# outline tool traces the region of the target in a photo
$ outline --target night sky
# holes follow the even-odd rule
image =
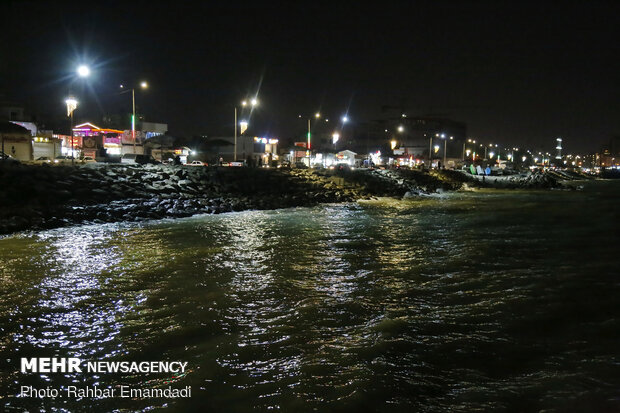
[[[553,147],[555,137],[563,136],[566,152],[595,151],[613,135],[620,133],[620,7],[610,2],[541,2],[510,5],[498,2],[376,2],[362,6],[362,2],[301,2],[291,5],[281,2],[204,2],[199,6],[183,2],[67,2],[2,1],[0,8],[0,96],[25,103],[39,119],[62,116],[66,96],[70,88],[82,104],[75,113],[78,120],[97,119],[104,113],[131,109],[130,95],[118,95],[118,85],[147,80],[151,86],[148,91],[137,93],[138,106],[150,121],[168,123],[170,133],[176,136],[232,134],[234,104],[257,93],[261,106],[252,114],[253,133],[284,138],[304,132],[305,120],[299,120],[319,110],[334,120],[347,111],[354,122],[368,121],[398,114],[381,110],[382,106],[403,107],[409,116],[436,114],[466,122],[471,137],[508,146]],[[88,63],[94,72],[87,84],[73,77],[78,63]]]

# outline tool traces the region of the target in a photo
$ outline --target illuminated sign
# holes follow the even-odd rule
[[[264,138],[255,137],[254,140],[256,143],[269,144],[276,144],[280,141],[278,139]],[[296,146],[298,146],[297,144]]]

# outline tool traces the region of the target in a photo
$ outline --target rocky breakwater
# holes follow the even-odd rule
[[[22,230],[51,228],[79,223],[97,223],[191,216],[200,213],[219,213],[252,209],[270,209],[313,205],[324,202],[348,202],[370,195],[347,185],[339,185],[337,181],[314,171],[247,168],[168,166],[161,165],[131,166],[119,164],[94,164],[82,166],[52,166],[0,164],[0,235]]]
[[[366,170],[362,169],[349,171],[339,172],[349,182],[355,183],[369,193],[375,196],[408,197],[422,196],[449,191],[454,191],[470,187],[478,187],[482,186],[479,182],[457,171],[447,170],[435,170],[427,171],[404,169],[386,169]]]
[[[202,213],[220,213],[253,209],[271,209],[315,205],[321,203],[348,202],[380,196],[402,198],[460,189],[469,186],[500,186],[527,187],[547,185],[547,178],[535,176],[522,178],[518,181],[499,184],[479,181],[470,175],[456,171],[378,170],[328,170],[216,167],[169,166],[161,165],[90,164],[82,166],[47,166],[0,163],[0,235],[28,229],[46,229],[80,223],[96,223],[153,219],[169,217],[184,217]]]
[[[517,189],[549,189],[560,188],[571,189],[563,184],[561,177],[552,172],[536,171],[532,172],[530,171],[520,174],[493,176],[470,175],[468,172],[458,171],[464,176],[477,182],[479,186],[494,188]]]

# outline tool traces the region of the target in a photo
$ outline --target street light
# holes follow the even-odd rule
[[[307,123],[308,127],[307,140],[307,149],[308,165],[310,168],[310,161],[311,141],[311,118],[308,118]],[[321,118],[321,114],[318,112],[313,116],[317,119]]]
[[[338,132],[334,132],[332,135],[332,141],[334,146],[336,145],[337,141],[338,141],[340,136]]]
[[[136,151],[136,146],[135,123],[135,115],[136,117],[135,110],[135,90],[132,86],[131,90],[132,96],[132,116],[131,123],[132,131],[133,147],[134,145],[133,152],[135,155]],[[145,89],[149,88],[148,87],[148,83],[146,81],[142,81],[141,83],[140,81],[140,88]],[[124,85],[121,84],[119,88],[124,89]],[[129,91],[128,89],[127,91],[126,91],[120,93],[125,93]]]
[[[74,164],[75,153],[74,144],[74,136],[73,125],[74,123],[73,112],[77,107],[78,102],[71,94],[71,90],[69,90],[69,97],[65,101],[67,108],[67,116],[69,116],[71,120],[71,142],[72,150],[71,148],[72,156],[72,164]],[[86,65],[82,64],[77,67],[76,72],[79,78],[87,78],[90,74],[90,68]]]
[[[77,69],[77,72],[78,76],[84,78],[89,76],[90,74],[90,70],[88,66],[84,65],[80,65]]]
[[[237,162],[237,129],[238,123],[237,119],[238,109],[235,104],[234,111],[234,151],[233,160]],[[258,101],[255,97],[250,100],[250,105],[253,107],[258,105]],[[241,103],[242,107],[246,107],[248,104],[248,100],[243,100]],[[247,129],[248,122],[243,120],[243,126]],[[244,129],[241,133],[243,135]]]
[[[70,122],[71,134],[71,154],[72,164],[74,164],[74,159],[75,157],[74,146],[73,115],[74,110],[77,108],[78,102],[74,97],[68,97],[65,101],[67,108],[67,116],[69,116],[71,120]]]

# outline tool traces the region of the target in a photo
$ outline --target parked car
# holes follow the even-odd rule
[[[89,156],[85,156],[82,160],[81,158],[81,163],[85,164],[88,163],[97,163],[97,162],[94,158]]]
[[[207,166],[207,164],[201,161],[195,160],[188,164],[190,166]]]
[[[75,160],[73,157],[69,156],[61,155],[62,156],[57,156],[54,160],[54,164],[61,165],[69,165],[75,162]]]
[[[161,163],[154,159],[151,155],[137,154],[124,154],[121,158],[121,163],[134,164],[156,164]]]
[[[33,161],[33,163],[38,164],[49,164],[53,163],[53,161],[50,157],[44,156],[42,156]]]
[[[0,161],[3,161],[9,163],[20,163],[20,161],[5,153],[1,151],[0,152]]]

